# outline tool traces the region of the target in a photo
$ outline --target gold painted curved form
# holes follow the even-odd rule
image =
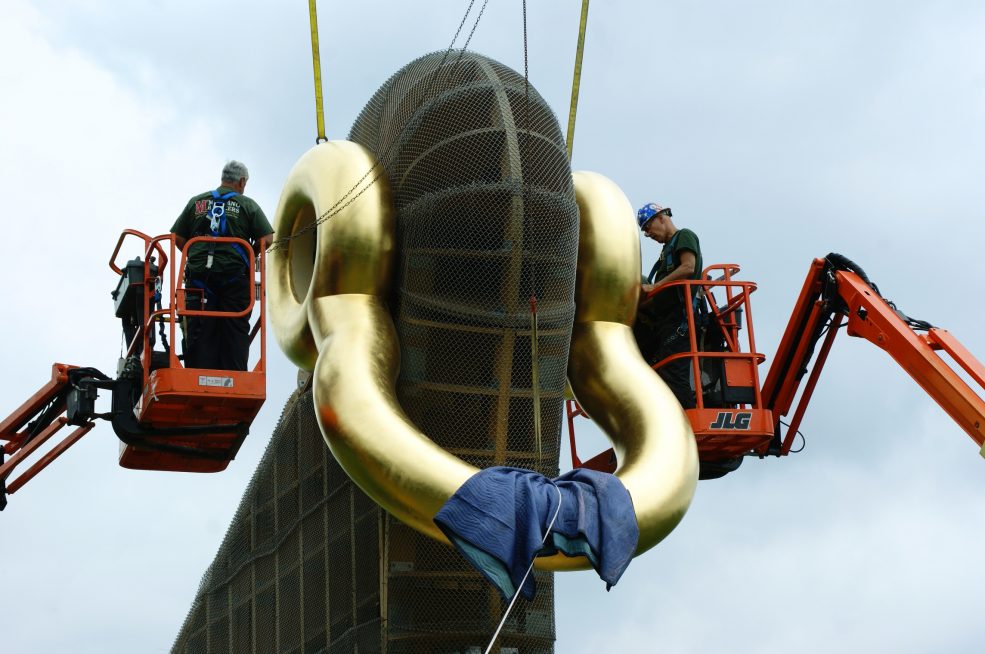
[[[432,519],[443,504],[477,470],[439,447],[409,421],[395,397],[400,352],[393,323],[385,303],[393,268],[395,216],[385,175],[365,174],[377,164],[369,150],[349,141],[334,141],[311,148],[295,165],[285,186],[275,218],[276,238],[302,233],[270,254],[270,315],[280,347],[299,366],[314,373],[314,399],[322,432],[336,459],[359,486],[390,513],[421,532],[445,541]],[[642,360],[631,332],[639,286],[639,248],[630,205],[616,185],[600,175],[579,171],[574,178],[581,223],[576,286],[576,312],[568,370],[569,383],[580,403],[612,440],[621,465],[616,473],[632,496],[640,532],[637,554],[655,545],[677,525],[690,503],[697,480],[697,452],[690,425],[672,393]],[[538,560],[538,567],[557,570],[587,567],[585,559],[556,556]],[[303,231],[328,210],[344,207],[313,230]]]

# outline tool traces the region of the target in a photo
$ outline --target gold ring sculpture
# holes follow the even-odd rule
[[[313,147],[296,163],[285,185],[275,217],[275,233],[286,245],[270,252],[270,315],[280,347],[297,366],[313,372],[314,400],[321,430],[335,458],[365,493],[398,519],[431,537],[448,542],[432,520],[442,505],[477,469],[437,446],[411,422],[399,403],[394,389],[401,359],[394,324],[386,302],[394,270],[396,215],[386,175],[373,175],[379,165],[371,151],[350,141],[334,141]],[[591,172],[575,172],[573,179],[580,219],[574,321],[568,365],[568,381],[578,401],[612,441],[620,464],[616,474],[631,494],[640,532],[637,555],[656,545],[678,524],[689,506],[697,482],[698,458],[692,430],[674,395],[642,359],[631,332],[640,285],[640,253],[632,208],[622,191],[607,178]],[[587,560],[557,555],[536,561],[539,568],[551,570],[588,568]]]

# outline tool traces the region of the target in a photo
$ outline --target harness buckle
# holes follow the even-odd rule
[[[210,216],[210,228],[213,234],[218,234],[221,227],[221,222],[224,215],[224,202],[213,201],[209,216]]]

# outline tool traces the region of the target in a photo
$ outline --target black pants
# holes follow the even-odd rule
[[[665,323],[655,325],[638,321],[634,326],[634,334],[644,358],[651,366],[671,355],[690,351],[690,340],[686,331],[681,329],[680,323]],[[670,362],[660,367],[657,372],[672,391],[684,409],[693,408],[697,405],[691,381],[693,376],[691,360],[686,358]]]
[[[213,317],[188,317],[184,365],[189,368],[215,369],[247,371],[250,341],[250,315],[235,318]],[[252,290],[252,285],[246,273],[233,276],[213,274],[206,275],[189,274],[185,284],[188,289],[186,305],[188,309],[230,312],[240,312],[248,306]],[[205,306],[200,303],[204,294]],[[202,292],[193,290],[202,288]]]

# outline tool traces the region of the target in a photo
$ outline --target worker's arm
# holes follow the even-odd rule
[[[260,207],[254,203],[254,213],[252,217],[252,233],[257,253],[261,251],[269,248],[273,240],[273,234],[274,230]]]
[[[175,244],[178,250],[182,250],[191,234],[191,224],[194,218],[194,197],[186,205],[172,226],[170,231],[174,236]]]
[[[648,295],[664,285],[672,282],[684,279],[690,279],[695,271],[696,263],[696,256],[694,252],[690,250],[682,250],[680,253],[680,264],[665,277],[659,281],[653,284],[642,284],[641,291],[643,295]]]

